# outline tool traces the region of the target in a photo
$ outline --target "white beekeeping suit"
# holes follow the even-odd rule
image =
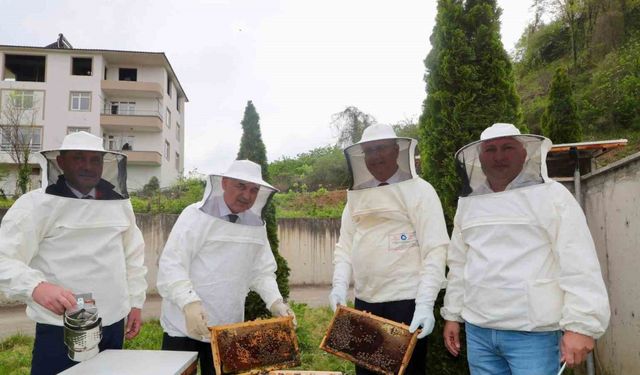
[[[335,247],[333,285],[330,299],[333,309],[338,304],[345,304],[350,281],[353,275],[356,298],[369,303],[375,303],[415,299],[416,306],[411,329],[423,326],[422,337],[430,333],[433,327],[433,307],[436,297],[444,282],[444,268],[448,238],[443,214],[439,198],[431,185],[417,176],[414,164],[414,151],[417,142],[413,139],[397,137],[389,125],[373,125],[366,129],[360,142],[344,149],[353,180],[352,187],[347,194],[347,203],[343,212],[339,240]]]
[[[199,202],[191,205],[184,209],[174,226],[161,256],[158,277],[158,290],[163,298],[161,324],[167,334],[174,337],[191,337],[197,340],[208,341],[205,324],[211,326],[240,322],[244,320],[244,303],[249,290],[256,291],[274,315],[292,315],[291,310],[284,304],[276,282],[276,263],[268,241],[265,224],[262,218],[262,209],[277,190],[262,180],[260,166],[250,161],[235,161],[226,173],[209,176],[203,199]],[[237,214],[232,220],[228,217],[231,213],[224,200],[224,178],[260,186],[254,204],[248,209]],[[199,330],[189,326],[190,307],[195,306],[204,319]]]
[[[609,303],[593,242],[582,209],[568,190],[560,184],[548,178],[545,160],[552,143],[544,137],[533,135],[523,135],[511,124],[496,124],[484,131],[480,141],[469,144],[457,152],[456,158],[465,183],[462,195],[459,199],[448,256],[448,282],[444,306],[440,312],[446,320],[472,323],[485,328],[524,331],[539,331],[568,330],[596,338],[603,334],[609,319]],[[503,145],[520,149],[522,153],[522,168],[513,172],[514,178],[502,191],[494,192],[489,177],[501,168],[488,168],[489,158],[486,153],[502,151],[511,152],[510,149],[499,150],[501,140],[517,140]]]
[[[74,293],[92,293],[104,325],[108,326],[126,317],[132,308],[142,308],[146,290],[143,237],[137,226],[126,188],[126,156],[116,152],[105,151],[100,138],[85,132],[79,132],[66,136],[60,149],[41,152],[44,157],[42,168],[45,176],[42,188],[29,192],[18,199],[4,217],[0,229],[0,288],[9,298],[17,298],[26,302],[28,316],[36,322],[59,326],[63,325],[62,317],[34,301],[32,295],[35,288],[43,282],[54,284],[67,289]],[[69,170],[64,174],[58,162],[63,154],[75,151],[91,152],[99,156],[96,162],[103,160],[97,171],[79,167],[79,179],[96,185],[84,194],[73,187]]]

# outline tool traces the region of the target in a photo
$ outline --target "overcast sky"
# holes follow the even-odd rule
[[[247,101],[252,100],[259,114],[262,133],[270,161],[304,152],[317,147],[335,143],[336,133],[330,126],[331,115],[353,105],[373,116],[381,123],[394,124],[407,119],[418,119],[425,96],[424,69],[423,61],[430,48],[429,39],[435,22],[436,0],[361,0],[253,0],[204,1],[140,0],[0,0],[1,10],[0,44],[43,46],[53,42],[61,32],[75,48],[132,50],[165,52],[190,100],[185,106],[185,173],[195,168],[204,173],[224,170],[237,154],[241,133],[240,123]],[[502,35],[505,48],[511,51],[531,17],[530,0],[497,0],[502,10]]]

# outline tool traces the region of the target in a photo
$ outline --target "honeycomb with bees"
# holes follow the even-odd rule
[[[333,318],[329,328],[320,346],[321,349],[375,372],[388,375],[397,374],[402,375],[410,359],[417,340],[418,330],[412,334],[408,330],[408,326],[364,312],[343,306],[339,306]]]

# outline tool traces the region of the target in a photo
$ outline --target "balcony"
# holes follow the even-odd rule
[[[124,113],[114,113],[108,108],[104,108],[100,117],[100,123],[103,129],[116,132],[129,131],[152,132],[161,132],[163,128],[163,122],[162,115],[156,110],[142,110],[128,111]]]
[[[121,152],[127,155],[127,164],[130,165],[156,166],[161,166],[162,162],[162,156],[159,152],[153,151],[122,151],[118,150],[117,152]]]
[[[162,87],[159,83],[153,82],[123,81],[103,80],[101,82],[101,90],[108,96],[121,96],[130,97],[153,98],[163,98],[163,91]]]

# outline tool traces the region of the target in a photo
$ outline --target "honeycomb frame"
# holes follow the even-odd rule
[[[231,374],[251,374],[266,373],[270,371],[299,366],[301,361],[297,337],[295,331],[292,317],[280,317],[270,319],[258,320],[233,324],[209,327],[211,334],[211,345],[215,370],[218,375]]]
[[[395,374],[402,375],[405,371],[414,349],[419,331],[410,334],[407,325],[377,316],[370,313],[340,305],[336,310],[329,327],[320,345],[320,349],[380,374],[391,375]]]

